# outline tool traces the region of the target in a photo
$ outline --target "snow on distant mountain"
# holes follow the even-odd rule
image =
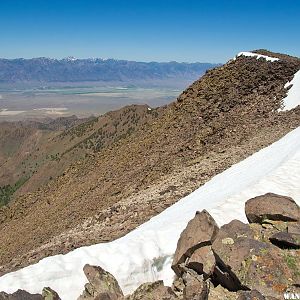
[[[71,56],[60,60],[41,57],[42,58],[24,59],[0,59],[0,84],[32,83],[36,82],[40,83],[47,82],[55,83],[60,82],[83,82],[104,81],[102,82],[114,81],[129,82],[139,80],[153,80],[174,79],[179,80],[183,79],[190,80],[196,80],[199,76],[203,75],[205,71],[218,65],[219,64],[201,63],[185,63],[169,62],[165,63],[151,62],[141,62],[111,59],[103,59],[99,58],[87,59],[79,59]]]
[[[179,236],[189,220],[193,217],[196,211],[204,209],[208,210],[220,226],[235,218],[247,222],[244,213],[244,204],[247,199],[264,193],[271,192],[293,197],[298,204],[300,204],[300,126],[272,145],[258,152],[216,176],[207,183],[175,204],[125,236],[110,243],[105,243],[79,248],[65,255],[61,255],[45,258],[36,264],[6,275],[0,278],[0,290],[12,292],[20,288],[32,293],[41,292],[43,287],[50,286],[59,293],[63,300],[77,298],[86,280],[82,268],[87,263],[94,265],[99,265],[110,272],[116,277],[124,291],[128,293],[132,291],[143,282],[163,279],[167,285],[172,283],[173,275],[170,266]]]

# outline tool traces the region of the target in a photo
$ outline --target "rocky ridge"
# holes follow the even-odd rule
[[[187,225],[180,237],[174,257],[172,267],[176,275],[172,287],[164,286],[162,281],[142,284],[133,294],[125,296],[114,276],[100,267],[88,265],[84,266],[84,272],[88,280],[83,292],[78,298],[78,300],[169,300],[214,300],[218,299],[237,300],[281,300],[284,295],[290,295],[291,299],[296,295],[300,295],[300,208],[292,198],[269,193],[246,201],[245,210],[249,224],[234,220],[220,228],[206,210],[196,213],[195,217]],[[42,295],[31,295],[24,291],[19,291],[11,295],[0,293],[0,299],[7,300],[27,299],[31,300],[40,299],[59,300],[59,296],[49,288],[45,288]],[[16,298],[23,292],[25,298]],[[259,209],[263,206],[265,207],[264,212]],[[289,243],[292,236],[294,243]]]
[[[132,134],[107,145],[98,152],[68,167],[61,176],[44,186],[38,191],[21,196],[11,204],[0,211],[0,227],[2,234],[0,240],[4,250],[0,253],[1,274],[34,262],[46,256],[67,252],[77,247],[114,239],[125,234],[174,203],[207,181],[213,176],[277,140],[294,128],[300,125],[300,114],[299,107],[287,112],[277,111],[282,105],[281,100],[287,93],[285,85],[300,68],[300,59],[281,54],[279,61],[271,62],[261,59],[240,56],[219,68],[209,71],[180,95],[176,102],[160,109],[160,116],[139,127]],[[274,53],[259,51],[264,54],[277,57]]]

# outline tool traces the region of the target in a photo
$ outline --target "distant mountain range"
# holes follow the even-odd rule
[[[219,65],[208,63],[188,63],[168,62],[164,63],[154,62],[140,62],[123,60],[107,59],[77,59],[73,57],[61,59],[42,58],[25,59],[21,58],[17,59],[0,59],[0,84],[35,83],[53,83],[68,82],[72,83],[85,82],[128,82],[143,81],[184,79],[185,80],[195,80],[205,73],[205,71]]]

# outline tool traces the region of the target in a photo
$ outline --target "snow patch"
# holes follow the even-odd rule
[[[282,110],[285,111],[290,110],[300,105],[300,70],[297,72],[296,72],[292,81],[286,83],[284,87],[287,88],[291,87],[290,88],[288,91],[287,95],[283,100],[283,105],[284,105]]]
[[[268,61],[275,62],[275,61],[279,61],[279,59],[274,57],[270,57],[268,56],[255,53],[251,52],[242,52],[238,53],[234,59],[234,61],[237,57],[241,56],[252,57],[256,57],[258,59],[263,58]]]
[[[79,248],[65,255],[58,255],[46,258],[35,264],[0,277],[0,289],[10,293],[19,289],[24,289],[32,293],[40,293],[43,287],[49,286],[58,292],[63,300],[69,300],[76,299],[84,289],[84,285],[87,281],[82,270],[85,264],[99,265],[110,272],[116,277],[125,293],[130,293],[142,283],[162,279],[166,284],[170,285],[173,279],[174,274],[170,267],[180,234],[190,219],[194,217],[196,211],[204,209],[208,210],[220,226],[236,218],[247,223],[244,211],[244,204],[249,198],[269,192],[272,192],[292,197],[300,204],[300,126],[272,145],[258,152],[216,176],[195,191],[125,236],[115,241]]]

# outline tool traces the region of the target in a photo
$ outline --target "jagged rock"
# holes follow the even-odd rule
[[[126,300],[173,300],[178,299],[177,295],[173,292],[171,288],[169,287],[164,286],[163,281],[155,281],[157,282],[143,284],[131,295],[127,297],[126,296]]]
[[[267,194],[253,198],[247,201],[245,205],[245,212],[249,223],[262,223],[264,219],[268,219],[278,221],[300,221],[300,208],[292,198],[271,193],[267,193]]]
[[[256,290],[252,290],[250,291],[240,291],[236,294],[238,294],[237,300],[266,300],[266,299],[261,293]]]
[[[53,290],[49,287],[45,287],[42,292],[42,296],[44,300],[61,300],[58,294]]]
[[[233,221],[221,227],[212,246],[213,251],[216,257],[217,265],[214,275],[217,282],[232,291],[257,289],[261,293],[266,296],[272,296],[279,297],[287,287],[294,283],[299,282],[300,276],[299,268],[300,258],[299,254],[283,250],[270,244],[253,239],[253,234],[251,231],[250,226],[238,221]],[[226,242],[231,239],[231,243]]]
[[[220,285],[218,285],[218,286],[214,288],[210,288],[208,298],[208,300],[236,300],[236,294],[235,292],[231,292],[224,288]]]
[[[172,265],[172,268],[176,274],[176,275],[180,276],[182,272],[179,265],[184,262],[187,258],[191,256],[195,250],[201,247],[211,245],[219,229],[215,221],[207,211],[203,210],[202,212],[197,212],[195,216],[187,225],[187,226],[181,234],[178,242]]]
[[[281,248],[288,248],[299,249],[300,247],[300,235],[286,232],[279,232],[274,234],[270,237],[270,241],[275,245]]]
[[[196,274],[187,273],[184,278],[185,286],[183,290],[183,299],[186,300],[206,300],[208,299],[209,289],[207,284],[204,280],[203,276],[195,275]]]
[[[91,300],[115,300],[123,298],[123,293],[117,281],[113,275],[98,266],[92,266],[88,264],[84,266],[83,270],[89,282],[85,285],[85,289],[82,295],[77,299],[80,300],[86,299]]]
[[[212,251],[211,246],[205,246],[203,247],[195,250],[195,251],[188,260],[187,267],[194,270],[199,274],[204,274],[205,278],[206,279],[212,275],[216,264],[215,257]]]
[[[18,290],[12,294],[8,294],[4,292],[0,292],[0,300],[43,300],[43,299],[42,295],[38,294],[31,294],[26,291],[22,290]]]

